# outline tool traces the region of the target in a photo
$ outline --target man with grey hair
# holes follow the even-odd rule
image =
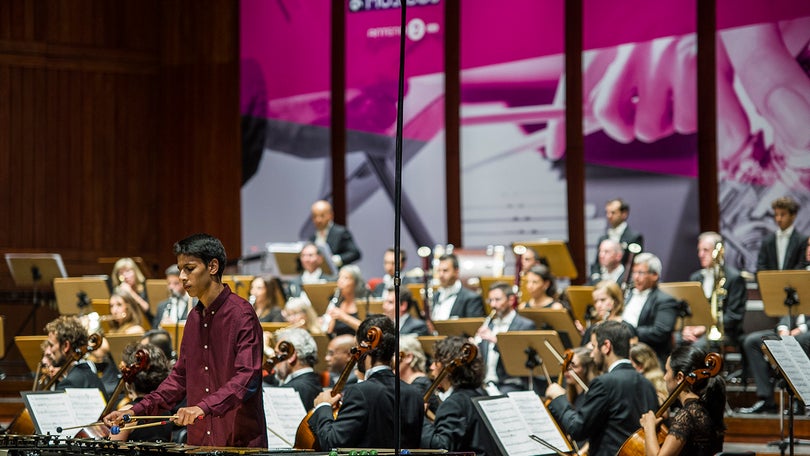
[[[625,267],[622,261],[624,250],[619,242],[609,238],[602,240],[598,247],[597,262],[592,269],[592,273],[589,280],[590,284],[595,284],[604,280],[620,283],[624,277]]]
[[[644,342],[655,351],[663,369],[667,357],[672,349],[672,334],[680,308],[678,301],[672,296],[658,289],[658,284],[662,268],[660,259],[648,252],[639,253],[634,259],[632,270],[633,287],[625,304],[623,319],[636,328],[640,342]]]
[[[275,364],[275,375],[280,387],[292,388],[299,393],[305,409],[309,410],[313,408],[315,397],[323,391],[319,375],[315,373],[313,367],[317,362],[317,344],[309,332],[301,328],[284,328],[275,333],[277,344],[276,348],[285,341],[293,345],[295,352],[285,360]]]
[[[720,278],[715,276],[716,269],[720,267],[724,278],[722,288],[725,292],[725,298],[718,297],[718,305],[721,306],[723,321],[718,323],[722,324],[726,341],[735,346],[740,346],[743,333],[742,323],[746,308],[747,293],[745,279],[740,275],[740,271],[726,264],[720,265],[714,256],[714,251],[722,241],[722,237],[718,232],[708,231],[700,234],[698,238],[697,253],[701,269],[694,272],[688,280],[700,282],[705,295],[710,302],[715,289],[716,283]],[[681,343],[696,343],[708,349],[708,343],[706,335],[707,328],[703,326],[685,326],[679,334]]]

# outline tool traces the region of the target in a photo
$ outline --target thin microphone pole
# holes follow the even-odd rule
[[[401,271],[401,240],[400,225],[401,221],[402,179],[403,112],[404,96],[406,23],[407,23],[406,6],[407,2],[401,1],[401,10],[399,65],[397,103],[395,150],[395,177],[394,200],[394,270],[395,318],[396,342],[395,361],[398,371],[400,364],[400,351],[399,347],[400,339],[400,311],[401,303],[400,299]],[[401,451],[401,441],[400,382],[395,381],[395,408],[396,412],[395,421],[396,434],[395,454],[399,455]],[[397,380],[400,378],[397,370]]]

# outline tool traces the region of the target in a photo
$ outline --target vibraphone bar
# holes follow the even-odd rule
[[[80,456],[84,455],[113,456],[187,455],[220,456],[236,456],[240,455],[263,456],[278,456],[298,454],[317,456],[386,456],[393,455],[394,451],[390,449],[373,450],[369,449],[340,449],[327,452],[317,452],[309,450],[240,448],[234,447],[203,447],[172,443],[138,442],[124,442],[94,439],[66,438],[58,436],[44,435],[0,435],[0,454],[11,456]],[[426,456],[475,456],[474,453],[451,453],[439,450],[403,450],[402,454]]]

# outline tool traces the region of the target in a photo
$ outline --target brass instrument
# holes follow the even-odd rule
[[[721,341],[724,337],[723,314],[723,303],[726,296],[726,291],[724,287],[726,280],[724,269],[724,248],[722,242],[717,242],[712,253],[712,268],[714,275],[714,285],[710,300],[710,308],[713,324],[708,333],[708,340],[716,342]]]

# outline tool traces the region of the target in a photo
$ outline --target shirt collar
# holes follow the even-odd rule
[[[794,230],[795,224],[793,224],[784,230],[777,230],[777,236],[782,236],[787,237],[789,238],[792,234]]]
[[[366,378],[368,378],[375,374],[375,373],[386,370],[392,370],[390,366],[383,365],[380,365],[372,367],[366,371]]]
[[[625,358],[616,361],[609,366],[608,371],[608,372],[612,372],[615,368],[622,364],[631,364],[630,360]]]

